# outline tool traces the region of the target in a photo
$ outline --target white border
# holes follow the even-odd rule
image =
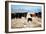
[[[24,3],[26,4],[22,3],[11,3],[10,1],[9,6],[9,32],[20,31],[27,31],[31,30],[29,31],[36,30],[43,30],[44,26],[44,11],[43,13],[44,9],[44,8],[42,4],[28,4]],[[28,28],[16,29],[11,29],[11,5],[23,5],[34,6],[41,6],[42,8],[42,27],[40,28]]]

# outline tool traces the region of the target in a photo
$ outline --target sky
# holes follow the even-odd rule
[[[13,13],[18,12],[35,12],[36,13],[41,11],[41,6],[33,6],[21,5],[11,5],[11,12]],[[18,11],[17,12],[17,10],[18,10]],[[20,11],[20,10],[21,10],[22,11]]]

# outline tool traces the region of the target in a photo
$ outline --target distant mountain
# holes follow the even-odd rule
[[[30,10],[20,9],[16,9],[11,11],[15,11],[13,12],[11,13],[21,13],[28,12]]]
[[[11,11],[13,12],[11,13],[26,13],[24,12],[33,13],[39,13],[34,11],[23,9],[15,9]],[[39,10],[38,8],[39,12],[42,12]]]

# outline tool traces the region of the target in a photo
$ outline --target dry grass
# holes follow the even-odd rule
[[[20,28],[31,27],[41,27],[41,22],[42,24],[41,18],[36,17],[32,17],[32,21],[27,22],[27,18],[26,20],[23,16],[20,20],[19,17],[17,20],[16,18],[11,20],[12,24],[11,22],[11,27],[14,28]]]

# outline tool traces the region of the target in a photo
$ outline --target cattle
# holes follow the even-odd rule
[[[37,15],[35,14],[30,14],[31,17],[35,17]]]
[[[27,22],[32,21],[32,19],[31,15],[32,17],[31,13],[27,13],[27,17],[25,18],[27,18]]]
[[[17,18],[21,18],[22,17],[27,18],[28,23],[30,21],[32,21],[32,18],[30,17],[36,17],[36,16],[41,18],[41,12],[36,13],[32,14],[30,12],[30,14],[26,12],[24,13],[11,13],[11,17],[12,19]]]
[[[12,13],[11,16],[12,20],[14,18],[18,18],[25,17],[26,18],[27,13]]]
[[[35,13],[38,18],[41,18],[41,12],[37,12],[39,13]]]
[[[16,15],[13,13],[11,13],[11,19],[14,19]]]

